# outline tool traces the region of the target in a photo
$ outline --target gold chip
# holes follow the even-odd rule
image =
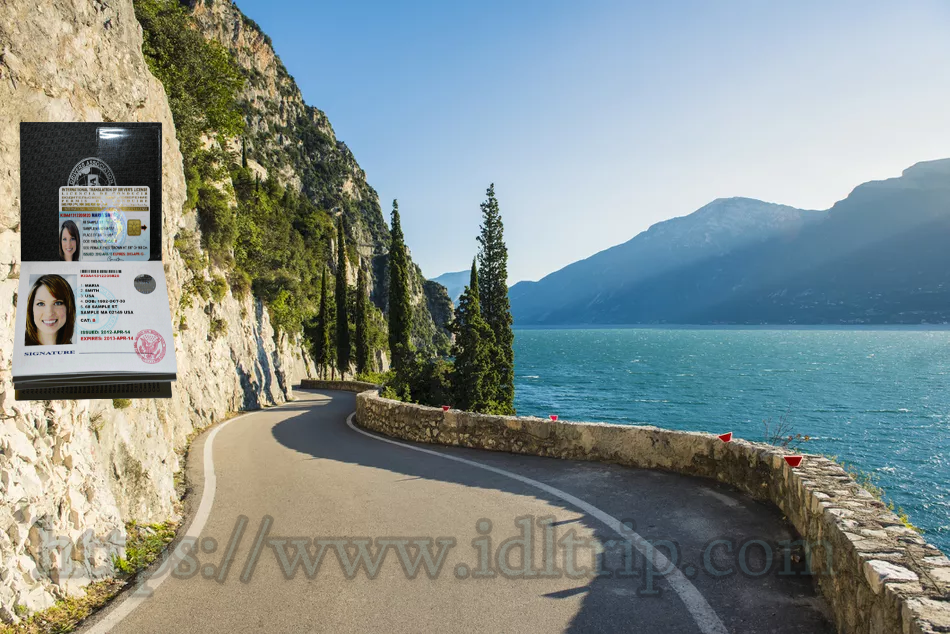
[[[127,223],[127,235],[132,236],[141,236],[141,220],[135,219],[129,219]]]

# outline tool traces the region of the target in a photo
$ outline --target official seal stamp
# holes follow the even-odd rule
[[[89,157],[82,160],[74,166],[67,180],[67,185],[72,186],[112,186],[116,185],[116,179],[110,167],[103,161],[94,157]]]
[[[146,363],[152,364],[157,363],[164,358],[166,350],[166,345],[162,336],[154,330],[146,329],[141,331],[136,335],[133,346],[135,351],[139,357]]]

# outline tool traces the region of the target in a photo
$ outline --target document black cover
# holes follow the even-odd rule
[[[108,165],[115,180],[114,186],[148,186],[150,190],[150,209],[154,222],[150,229],[150,260],[162,260],[162,222],[161,123],[24,123],[20,123],[21,261],[57,261],[59,257],[55,238],[58,234],[59,187],[84,183],[70,183],[70,176],[81,162],[89,158],[96,158]]]

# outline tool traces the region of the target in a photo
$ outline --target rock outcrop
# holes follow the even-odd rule
[[[130,0],[80,2],[50,0],[40,3],[0,2],[0,302],[4,307],[0,327],[0,621],[15,621],[17,610],[41,610],[59,597],[82,592],[82,585],[112,573],[111,556],[122,551],[125,521],[164,521],[176,516],[174,474],[182,468],[177,453],[191,433],[224,417],[228,412],[283,402],[291,396],[291,386],[314,371],[297,341],[275,336],[265,309],[250,297],[239,301],[228,293],[222,301],[181,306],[182,285],[191,275],[174,246],[175,234],[195,221],[181,213],[185,192],[184,175],[173,123],[163,87],[149,72],[141,52],[142,34]],[[20,121],[160,121],[163,125],[163,251],[179,374],[170,400],[134,400],[130,406],[103,400],[15,402],[11,366],[15,295],[20,270],[19,199],[19,127]]]
[[[371,299],[385,313],[388,309],[388,265],[389,229],[384,219],[377,193],[366,181],[366,175],[345,143],[338,139],[325,113],[305,103],[298,86],[274,51],[270,38],[230,0],[190,0],[189,5],[193,16],[205,37],[220,44],[231,52],[246,80],[239,98],[247,123],[245,140],[249,167],[275,176],[282,185],[291,185],[323,209],[340,209],[345,215],[349,243],[357,245],[359,265],[366,270]],[[413,340],[418,349],[447,352],[449,344],[448,324],[452,317],[452,309],[431,312],[433,289],[426,289],[424,275],[416,264],[410,266],[410,293],[413,306]],[[356,274],[347,269],[348,282],[355,284]]]

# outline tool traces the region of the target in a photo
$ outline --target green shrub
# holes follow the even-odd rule
[[[267,307],[272,325],[277,331],[290,332],[298,332],[303,327],[300,321],[301,313],[298,308],[296,298],[289,290],[282,289],[268,302]]]
[[[132,405],[132,401],[130,399],[118,398],[114,398],[113,401],[113,405],[115,409],[124,409],[129,407]]]
[[[452,381],[454,373],[454,367],[452,361],[442,358],[428,358],[418,354],[411,363],[405,377],[399,377],[393,370],[383,374],[371,374],[367,375],[381,380],[373,381],[384,386],[381,395],[386,398],[436,407],[453,403]]]
[[[190,307],[192,298],[197,296],[206,301],[211,296],[211,285],[202,275],[197,274],[183,284],[182,306]]]
[[[232,208],[226,195],[213,185],[202,184],[199,189],[197,205],[199,223],[202,233],[203,246],[207,249],[212,259],[219,265],[229,264],[232,259],[232,252],[237,231],[235,209]]]
[[[212,299],[217,303],[220,303],[226,296],[229,286],[227,280],[222,276],[218,274],[214,274],[210,283],[210,290]]]
[[[413,401],[422,404],[436,407],[448,404],[452,404],[453,400],[452,382],[454,367],[452,362],[445,359],[437,358],[433,359],[417,360],[410,381],[410,391]]]
[[[194,166],[190,165],[185,168],[186,195],[186,199],[183,205],[183,211],[189,212],[194,210],[198,199],[198,193],[201,182],[197,170]]]
[[[232,294],[235,298],[244,299],[250,293],[251,287],[251,281],[250,276],[244,271],[239,269],[235,269],[228,272],[228,280]]]
[[[125,558],[113,557],[114,568],[123,574],[131,575],[152,563],[164,549],[166,545],[173,540],[175,533],[175,525],[170,522],[141,525],[133,521],[126,524],[127,536],[125,547]]]
[[[383,373],[377,372],[365,372],[356,375],[355,380],[363,382],[373,383],[377,385],[384,385],[392,380],[394,374],[391,370]]]
[[[211,320],[209,331],[208,340],[214,340],[221,336],[227,332],[227,322],[222,319],[215,318]]]
[[[380,394],[381,397],[388,399],[401,401],[403,399],[392,385],[385,385],[381,391]]]
[[[174,0],[134,0],[135,15],[143,29],[142,51],[151,73],[163,83],[174,119],[176,131],[187,168],[192,163],[201,146],[201,135],[219,133],[226,137],[239,136],[244,128],[244,120],[235,100],[245,80],[230,52],[216,42],[205,38],[186,9]]]
[[[197,238],[195,233],[186,229],[181,229],[174,239],[174,244],[185,263],[187,268],[194,274],[202,272],[206,267],[207,263],[206,259],[199,246]]]

